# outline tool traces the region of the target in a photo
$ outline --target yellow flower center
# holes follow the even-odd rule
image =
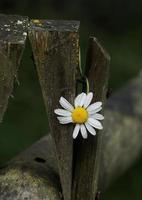
[[[81,107],[78,107],[74,109],[72,113],[72,118],[74,123],[78,123],[81,124],[86,122],[88,118],[88,113],[86,109],[85,111],[85,109]]]

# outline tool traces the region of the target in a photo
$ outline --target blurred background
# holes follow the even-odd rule
[[[141,23],[142,19],[142,1],[140,0],[132,1],[134,0],[101,0],[97,1],[93,0],[80,0],[76,1],[62,0],[26,0],[22,1],[18,0],[0,0],[0,12],[7,14],[15,14],[28,16],[31,18],[62,19],[71,20],[81,20],[80,36],[80,40],[82,55],[82,62],[84,66],[87,44],[89,35],[93,35],[98,38],[101,43],[107,50],[111,56],[111,71],[109,84],[113,91],[114,92],[125,84],[129,80],[137,75],[142,67],[142,27]],[[15,84],[15,88],[13,93],[13,97],[9,99],[9,106],[5,115],[4,120],[0,127],[1,140],[0,141],[0,164],[2,165],[18,153],[29,146],[48,132],[48,124],[41,92],[35,67],[32,61],[31,56],[32,52],[28,42],[23,57],[19,72],[19,79],[20,85]],[[104,195],[104,199],[112,200],[141,199],[142,194],[141,190],[142,180],[142,161],[140,161],[124,175],[117,180]]]

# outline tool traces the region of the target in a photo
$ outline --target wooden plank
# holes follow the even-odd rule
[[[40,82],[44,100],[48,116],[50,129],[53,139],[55,143],[59,169],[60,178],[64,197],[65,200],[71,200],[72,172],[72,165],[73,143],[72,135],[73,129],[73,125],[60,125],[54,113],[54,109],[59,108],[59,98],[62,96],[66,98],[70,103],[73,103],[76,91],[76,77],[78,69],[79,61],[79,38],[78,34],[79,22],[75,21],[65,21],[43,20],[31,20],[31,28],[29,31],[29,36],[32,47]]]
[[[103,147],[103,154],[101,166],[101,178],[102,186],[106,188],[117,178],[122,175],[136,162],[138,158],[141,158],[142,148],[142,133],[141,135],[142,125],[141,121],[142,113],[142,104],[141,106],[142,98],[142,74],[133,80],[122,89],[111,96],[108,100],[105,111],[105,115],[103,139],[104,140]],[[27,199],[38,200],[44,199],[45,200],[62,200],[62,197],[60,196],[61,190],[59,181],[58,176],[58,171],[56,155],[52,136],[48,135],[38,141],[29,148],[17,156],[6,166],[0,169],[0,199],[3,200],[11,199],[17,200],[27,198]],[[99,192],[98,195],[99,198]]]
[[[75,158],[74,181],[73,196],[73,200],[95,200],[97,193],[98,195],[99,185],[99,171],[100,167],[101,155],[102,142],[103,132],[101,131],[96,133],[98,134],[95,137],[89,134],[89,136],[87,140],[83,140],[82,138],[77,139],[74,144],[75,148]],[[108,75],[109,69],[108,65],[110,60],[109,56],[104,50],[98,41],[93,37],[91,37],[89,43],[89,47],[87,56],[86,69],[86,76],[88,79],[90,86],[90,91],[94,92],[94,97],[93,101],[96,102],[96,101],[100,101],[104,102],[106,95],[107,89]]]
[[[0,122],[2,119],[5,111],[7,107],[9,96],[11,95],[13,88],[14,80],[17,75],[18,65],[19,67],[24,48],[27,34],[28,21],[27,17],[18,16],[14,15],[6,15],[0,14]]]

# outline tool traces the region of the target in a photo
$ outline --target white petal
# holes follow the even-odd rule
[[[61,124],[67,124],[72,122],[72,117],[57,117],[57,118]]]
[[[95,113],[96,113],[102,110],[102,107],[98,107],[100,108],[95,109]]]
[[[84,125],[82,123],[80,126],[81,133],[83,138],[86,139],[88,135],[87,136],[87,131]]]
[[[88,113],[90,111],[91,111],[95,110],[102,106],[102,102],[96,102],[92,104],[87,108]]]
[[[84,93],[83,92],[79,105],[81,108],[84,104],[86,99],[86,94]]]
[[[103,128],[102,124],[97,120],[92,118],[89,118],[88,121],[88,123],[92,126],[97,129],[102,130]]]
[[[94,114],[102,110],[102,107],[100,107],[94,110],[88,111],[90,115]]]
[[[93,93],[91,92],[89,92],[86,97],[84,105],[84,108],[87,108],[91,102],[93,97]]]
[[[78,124],[76,124],[76,125],[73,132],[73,139],[75,139],[78,135],[80,129],[80,125]]]
[[[96,114],[89,116],[92,118],[99,120],[103,120],[104,118],[105,117],[101,114],[95,113]]]
[[[71,112],[63,109],[55,109],[54,112],[55,114],[67,117],[70,116],[71,116]]]
[[[82,98],[85,94],[84,92],[80,94],[75,98],[75,99],[74,103],[75,107],[81,106],[80,105]]]
[[[64,97],[61,97],[59,101],[60,105],[65,109],[72,112],[74,108],[73,107]]]
[[[85,125],[87,129],[92,135],[96,135],[96,132],[94,128],[87,122],[86,121]]]
[[[75,107],[78,107],[80,103],[81,98],[83,93],[80,94],[75,98],[74,103]]]

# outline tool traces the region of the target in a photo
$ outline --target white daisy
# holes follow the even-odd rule
[[[87,94],[83,92],[76,97],[74,101],[74,106],[73,106],[63,97],[60,98],[59,102],[63,109],[55,109],[54,112],[58,115],[60,115],[57,118],[61,124],[75,123],[75,127],[73,132],[73,136],[74,140],[78,135],[80,130],[83,138],[86,139],[88,135],[87,130],[90,134],[95,135],[96,135],[96,129],[102,130],[104,128],[99,120],[103,120],[104,118],[104,116],[98,113],[101,109],[102,111],[102,102],[96,102],[90,105],[91,102],[93,97],[93,93],[91,92],[90,92]]]

